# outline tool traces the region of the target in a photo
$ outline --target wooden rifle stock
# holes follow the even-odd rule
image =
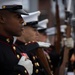
[[[56,35],[57,39],[55,45],[56,46],[56,50],[59,55],[60,52],[60,44],[61,38],[60,27],[60,23],[59,10],[58,1],[56,0],[56,24],[57,36]]]
[[[39,49],[35,51],[38,53],[36,53],[38,57],[43,65],[45,69],[48,74],[49,75],[51,75],[51,71],[46,57],[42,48],[37,48]]]
[[[70,48],[69,48],[65,46],[63,56],[63,61],[60,67],[59,74],[60,75],[64,75],[64,70],[66,66],[67,62],[68,64],[69,54]],[[66,38],[70,38],[71,36],[71,26],[67,20],[65,23],[67,25],[66,32]],[[69,18],[69,12],[67,13],[66,11],[65,14],[66,15],[65,17],[66,21],[68,17]],[[67,9],[65,6],[65,8],[65,12]]]
[[[69,54],[68,56],[69,52],[70,48],[69,48],[65,46],[63,56],[63,61],[60,67],[59,74],[60,75],[64,75],[64,70],[66,66],[66,65],[68,62]],[[70,36],[71,32],[71,27],[70,24],[69,26],[67,22],[66,34],[66,38],[69,38],[71,35]]]

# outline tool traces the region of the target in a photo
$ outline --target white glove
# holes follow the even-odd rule
[[[66,38],[62,38],[61,43],[62,48],[65,44]]]
[[[50,43],[42,42],[36,42],[38,43],[40,47],[50,47],[51,44]]]
[[[67,38],[65,42],[65,46],[68,47],[73,48],[74,46],[74,42],[73,38]]]
[[[67,72],[67,75],[74,75],[74,72]]]
[[[33,66],[32,61],[28,59],[24,56],[22,56],[18,63],[18,65],[21,65],[25,67],[29,74],[30,75],[33,73]]]

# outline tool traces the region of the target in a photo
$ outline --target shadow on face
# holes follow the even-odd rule
[[[29,26],[25,26],[27,27],[24,27],[24,30],[22,36],[23,34],[24,38],[27,42],[30,41],[37,41],[38,35],[36,29],[37,28],[33,28]]]
[[[23,20],[20,14],[7,11],[8,10],[4,10],[0,11],[0,27],[1,31],[5,34],[3,35],[10,36],[20,36],[21,35],[22,27]]]
[[[43,33],[38,32],[40,33],[39,34],[38,37],[39,35],[38,41],[45,42],[47,42],[47,35]]]

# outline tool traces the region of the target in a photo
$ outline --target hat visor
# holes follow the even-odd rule
[[[38,26],[37,27],[38,21],[33,21],[31,22],[27,22],[26,25],[29,26],[34,27],[32,28],[37,28]]]
[[[14,12],[24,15],[30,15],[23,9],[18,9],[16,10],[12,10],[12,12]]]

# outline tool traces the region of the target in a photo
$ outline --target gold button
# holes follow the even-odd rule
[[[36,63],[35,64],[36,67],[40,65],[39,64],[38,62]]]
[[[17,74],[20,75],[22,74]]]
[[[35,63],[36,66],[40,66],[39,65],[38,61],[37,63]]]
[[[51,65],[51,68],[53,68],[53,65]]]
[[[34,43],[36,41],[31,41]]]
[[[2,9],[5,9],[7,7],[4,5],[3,4]]]
[[[10,41],[8,37],[6,40],[9,44]]]
[[[24,44],[27,45],[27,43]]]
[[[50,74],[53,75],[55,74]]]
[[[52,71],[51,71],[52,73],[54,72]]]
[[[51,60],[48,61],[51,63]]]
[[[35,72],[38,73],[39,71],[37,68]]]
[[[16,48],[17,47],[13,46],[13,49],[16,50]]]
[[[30,41],[27,43],[32,43]]]
[[[17,57],[19,60],[20,57],[17,53]]]
[[[24,72],[27,73],[26,69]]]
[[[35,56],[33,56],[34,61],[35,60]]]
[[[53,71],[51,71],[51,74],[53,75]]]

